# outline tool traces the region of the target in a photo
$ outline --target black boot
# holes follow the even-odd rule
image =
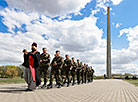
[[[57,88],[61,88],[61,87],[60,83],[57,87]]]
[[[73,87],[75,83],[72,83],[72,85]]]
[[[69,84],[67,84],[67,87],[69,87]]]
[[[27,87],[26,92],[30,91],[34,91],[33,90],[28,88]]]
[[[45,84],[42,86],[40,87],[44,89],[46,86],[46,84]]]
[[[53,84],[48,84],[47,87],[47,89],[53,88]]]

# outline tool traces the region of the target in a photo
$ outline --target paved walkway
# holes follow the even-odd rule
[[[33,92],[25,92],[26,86],[25,84],[16,84],[4,85],[0,85],[0,102],[138,102],[138,87],[136,87],[124,81],[120,80],[97,80],[89,84],[77,85],[69,87],[63,87],[60,89],[55,88],[51,89],[42,89],[36,90]]]

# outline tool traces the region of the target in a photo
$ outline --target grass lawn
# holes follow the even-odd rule
[[[128,82],[129,82],[129,83],[134,85],[137,86],[138,86],[138,80],[124,80]]]
[[[24,79],[22,78],[11,78],[13,79],[7,78],[0,78],[0,84],[5,84],[18,83],[25,83]]]
[[[0,84],[12,84],[25,83],[25,82],[24,78],[0,78]],[[42,77],[41,81],[43,82],[44,81]]]

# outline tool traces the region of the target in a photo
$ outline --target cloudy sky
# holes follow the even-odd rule
[[[138,14],[136,14],[138,7],[137,8],[138,0],[133,0],[133,2],[130,0],[22,0],[22,2],[19,0],[0,0],[0,65],[20,65],[23,61],[23,57],[22,50],[25,48],[30,51],[30,47],[32,42],[38,42],[38,50],[42,53],[42,47],[46,47],[52,58],[54,54],[57,49],[61,51],[61,55],[69,54],[71,58],[73,56],[77,59],[78,57],[81,61],[93,66],[96,72],[95,75],[101,75],[105,73],[106,65],[106,48],[107,18],[106,13],[107,6],[111,6],[111,25],[112,57],[112,68],[113,73],[138,73],[138,21],[137,23]]]

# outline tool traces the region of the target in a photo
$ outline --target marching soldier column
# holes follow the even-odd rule
[[[88,66],[88,64],[82,63],[78,58],[76,63],[74,57],[72,57],[72,61],[69,57],[69,55],[65,55],[65,61],[64,58],[60,56],[60,52],[61,51],[57,50],[53,59],[50,65],[50,54],[47,53],[47,49],[46,48],[42,48],[43,52],[40,56],[40,60],[36,60],[39,62],[36,62],[41,64],[36,67],[40,68],[36,70],[30,77],[32,80],[34,77],[34,81],[31,82],[36,85],[38,87],[40,82],[41,85],[41,79],[38,84],[37,78],[39,78],[39,77],[44,79],[44,83],[41,87],[41,88],[45,88],[47,87],[48,89],[53,88],[53,84],[54,80],[56,82],[55,86],[58,88],[60,88],[66,85],[68,88],[70,85],[71,82],[72,84],[72,86],[76,84],[76,81],[78,85],[81,84],[93,82],[93,75],[94,71],[93,68]],[[25,56],[29,56],[30,53],[25,53],[25,51],[23,51],[24,53],[24,62],[23,64],[25,67],[30,69],[29,71],[31,70],[29,64],[31,63],[28,61],[28,57]],[[34,87],[29,89],[26,90],[28,91],[33,91]],[[47,85],[49,73],[50,75],[49,82],[49,84]],[[35,43],[33,43],[32,46],[37,46],[37,44]],[[50,73],[48,69],[50,66],[51,68],[51,69]],[[35,82],[34,74],[36,74],[36,80]]]

